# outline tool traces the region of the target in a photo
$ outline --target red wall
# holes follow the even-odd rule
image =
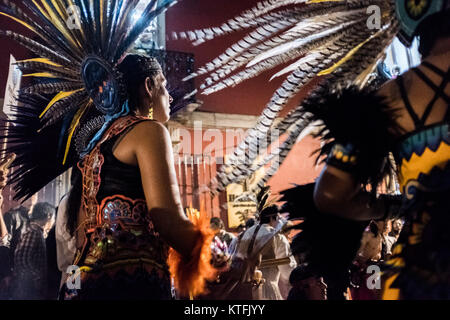
[[[268,182],[274,193],[290,188],[295,184],[304,184],[313,182],[320,172],[323,166],[315,163],[316,157],[311,155],[320,147],[320,142],[308,135],[300,142],[296,144],[278,171]],[[211,178],[215,176],[218,165],[214,162],[210,165],[200,162],[200,164],[195,166],[196,172],[190,164],[186,166],[182,163],[176,165],[176,170],[182,196],[183,205],[186,206],[192,205],[197,208],[201,208],[211,216],[221,216],[224,221],[226,221],[226,211],[219,207],[219,198],[210,199],[209,194],[193,195],[195,189],[192,184],[195,179],[199,185],[208,185]],[[226,139],[226,133],[222,130],[213,130],[216,134],[213,139],[205,137],[205,130],[197,130],[187,129],[181,137],[180,154],[194,154],[198,155],[202,154],[222,158],[226,154],[232,154],[234,149],[241,140],[237,139],[232,143]],[[226,202],[226,199],[222,193],[220,203]],[[195,146],[196,141],[201,141],[200,146]],[[209,152],[205,152],[208,147]],[[186,163],[191,163],[188,159]],[[187,142],[183,140],[188,138]],[[220,150],[227,150],[223,152]]]
[[[194,53],[197,68],[202,66],[223,52],[231,45],[245,36],[245,32],[225,36],[211,40],[196,47],[192,46],[188,40],[172,40],[172,32],[188,31],[207,27],[218,26],[229,19],[235,16],[244,10],[252,8],[258,1],[254,0],[182,0],[168,11],[166,17],[166,31],[168,36],[167,49]],[[269,83],[271,76],[282,68],[265,72],[257,78],[247,81],[233,88],[228,88],[209,96],[197,95],[197,99],[205,102],[200,110],[222,113],[228,113],[254,115],[259,115],[271,97],[273,92],[281,85],[283,79],[276,79]],[[296,106],[301,99],[301,95],[293,99],[289,107]],[[200,76],[200,80],[205,78]],[[199,85],[200,81],[196,80]]]
[[[182,0],[168,11],[166,18],[166,31],[168,36],[167,49],[195,53],[196,67],[200,67],[220,54],[235,42],[239,40],[246,33],[233,34],[214,39],[194,48],[188,40],[171,40],[171,32],[176,32],[192,30],[219,25],[243,11],[252,7],[258,2],[254,0]],[[266,72],[257,78],[245,82],[233,88],[229,88],[209,96],[197,94],[197,99],[204,101],[201,110],[210,112],[259,115],[271,97],[273,93],[282,83],[280,79],[269,82],[270,76],[282,68]],[[277,173],[269,182],[274,191],[280,191],[290,187],[292,183],[302,184],[312,182],[318,175],[322,166],[315,167],[314,158],[309,155],[320,146],[318,141],[308,136],[300,143],[295,146]],[[286,108],[282,115],[286,113],[290,108],[297,106],[308,89],[306,87]]]

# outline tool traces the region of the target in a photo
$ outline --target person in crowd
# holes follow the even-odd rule
[[[345,219],[319,211],[316,206],[313,198],[315,183],[299,185],[281,192],[282,196],[280,200],[284,202],[281,211],[289,213],[289,220],[300,220],[301,222],[293,226],[294,229],[300,229],[291,242],[291,249],[300,266],[306,264],[318,275],[322,277],[327,286],[327,300],[344,300],[349,299],[348,290],[350,286],[350,270],[352,263],[359,248],[363,232],[368,222],[362,222]]]
[[[225,226],[223,220],[218,217],[212,217],[210,220],[210,225],[211,229],[215,232],[215,237],[217,237],[220,241],[225,242],[228,248],[235,237],[235,235],[230,232],[225,231]]]
[[[372,276],[369,268],[374,266],[379,268],[383,259],[383,248],[385,248],[383,234],[386,225],[385,221],[371,221],[364,231],[361,241],[360,247],[357,253],[351,269],[351,275],[352,283],[351,292],[353,300],[375,300],[379,299],[381,293],[380,288],[373,288],[368,286],[367,283],[368,278]]]
[[[312,267],[306,263],[298,266],[292,272],[289,278],[290,283],[292,287],[289,292],[287,300],[327,300],[327,286],[323,279],[320,275],[315,272],[315,268]]]
[[[0,300],[9,299],[10,283],[12,272],[11,249],[11,235],[8,230],[7,226],[5,222],[2,208],[3,202],[3,197],[2,193],[7,181],[8,168],[8,161],[0,164],[0,289]]]
[[[39,300],[47,298],[47,258],[45,240],[54,223],[55,215],[55,208],[48,203],[37,203],[34,207],[31,216],[29,225],[21,236],[14,253],[14,283],[13,298],[23,300]]]
[[[245,231],[236,241],[236,247],[235,256],[249,259],[249,255],[253,256],[259,254],[260,260],[258,268],[262,274],[263,282],[257,296],[253,297],[254,299],[283,300],[279,287],[280,282],[288,282],[290,272],[297,266],[294,258],[291,254],[289,242],[284,235],[280,233],[282,227],[286,222],[278,213],[278,207],[275,205],[264,208],[259,214],[259,222]]]
[[[392,222],[392,229],[389,235],[396,238],[397,241],[399,237],[404,224],[404,220],[402,219],[394,219]]]
[[[382,230],[382,255],[381,259],[384,261],[388,260],[391,257],[392,253],[392,249],[395,244],[397,240],[397,238],[393,236],[390,235],[390,234],[392,230],[392,220],[388,219],[388,220],[384,221],[384,227]]]

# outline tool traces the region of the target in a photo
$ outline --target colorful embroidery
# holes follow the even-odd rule
[[[82,204],[86,218],[85,225],[85,230],[92,230],[95,226],[99,225],[101,220],[98,215],[99,211],[99,206],[97,200],[97,194],[99,190],[101,182],[100,173],[101,175],[101,169],[104,162],[104,158],[100,150],[101,145],[108,140],[122,132],[131,125],[132,125],[147,118],[132,116],[127,116],[117,120],[108,130],[103,137],[91,152],[80,162],[78,164],[83,176],[83,181]]]

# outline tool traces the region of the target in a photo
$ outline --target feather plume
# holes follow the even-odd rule
[[[47,58],[60,64],[67,64],[71,62],[67,57],[59,55],[48,48],[42,44],[36,41],[9,30],[8,31],[0,30],[0,35],[7,36],[31,51],[35,54],[41,57]]]
[[[42,123],[42,129],[52,125],[57,122],[64,117],[64,115],[78,108],[80,104],[85,103],[87,98],[87,93],[79,89],[68,93],[62,91],[63,95],[57,95],[49,104],[44,112],[42,112],[40,116]]]
[[[14,151],[18,155],[13,165],[16,169],[11,181],[17,191],[16,198],[27,198],[69,167],[77,160],[76,150],[72,146],[73,136],[77,134],[85,119],[99,116],[99,111],[88,107],[90,101],[81,72],[83,63],[87,57],[96,56],[115,71],[119,59],[156,16],[174,4],[177,0],[168,0],[160,1],[158,7],[155,0],[151,0],[145,9],[140,20],[133,26],[132,15],[137,5],[143,0],[112,0],[104,1],[82,0],[17,0],[20,6],[9,0],[0,0],[0,14],[25,27],[37,36],[35,40],[9,30],[0,30],[0,35],[10,38],[29,50],[38,57],[17,62],[18,68],[24,72],[24,77],[34,77],[36,81],[21,89],[18,98],[21,106],[10,106],[14,114],[8,125],[6,154]],[[44,148],[45,157],[37,158],[40,151],[34,146],[45,144],[50,144]],[[69,11],[78,7],[79,11]],[[98,130],[97,126],[91,130]]]
[[[20,94],[26,93],[27,94],[33,94],[37,93],[46,94],[54,94],[58,92],[65,91],[71,91],[83,88],[84,84],[81,82],[64,81],[66,82],[59,82],[41,83],[29,86],[21,89]]]

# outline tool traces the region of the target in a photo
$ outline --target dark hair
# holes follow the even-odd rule
[[[47,220],[51,218],[55,215],[55,207],[49,203],[45,202],[42,202],[35,204],[32,211],[30,219],[32,221],[38,221]]]
[[[256,224],[256,220],[254,218],[250,218],[246,221],[245,226],[246,230],[247,229],[251,227]]]
[[[210,220],[210,224],[213,226],[214,226],[218,229],[223,229],[225,228],[224,223],[221,218],[216,217],[212,217]]]
[[[272,220],[271,219],[277,216],[279,211],[278,206],[274,205],[272,205],[267,207],[262,210],[259,217],[260,219],[260,223],[265,224],[263,223],[268,223]]]
[[[150,77],[152,86],[156,85],[154,79],[161,70],[161,68],[155,58],[137,54],[128,54],[118,66],[119,70],[123,75],[126,86],[127,97],[131,111],[135,111],[139,108],[140,90],[146,78]]]
[[[310,277],[317,276],[311,266],[307,264],[302,264],[294,269],[290,274],[289,281],[292,287],[288,295],[287,300],[308,300],[304,289],[300,285],[300,281],[304,280]]]
[[[291,273],[289,279],[289,283],[293,286],[298,282],[306,279],[311,277],[315,277],[318,276],[316,270],[309,264],[307,262],[296,267]]]
[[[430,54],[433,47],[440,38],[449,37],[450,35],[450,10],[447,10],[431,15],[424,19],[419,25],[415,34],[419,36],[419,51],[423,58],[427,57]]]

